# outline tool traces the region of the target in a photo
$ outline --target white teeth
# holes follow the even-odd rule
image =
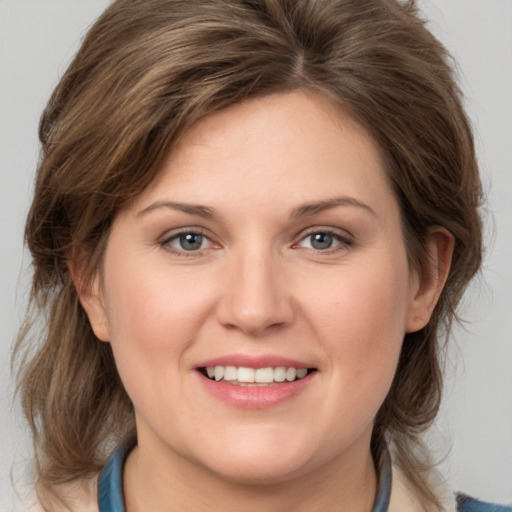
[[[296,377],[300,379],[301,378],[305,377],[307,374],[307,369],[305,368],[300,368],[302,369],[297,369]]]
[[[274,369],[274,380],[277,382],[284,382],[286,379],[286,368],[284,367],[278,367]]]
[[[297,369],[292,367],[278,367],[274,368],[270,367],[260,368],[257,369],[246,367],[224,366],[206,367],[206,372],[209,378],[217,381],[224,380],[233,382],[244,383],[270,384],[274,382],[291,382],[305,377],[308,373],[308,369],[304,368]]]
[[[225,368],[224,375],[224,379],[227,380],[237,380],[238,375],[238,371],[236,367],[232,366],[226,366]]]
[[[294,381],[296,377],[297,373],[297,370],[294,368],[288,368],[286,371],[286,380],[289,381]]]
[[[250,383],[254,383],[255,381],[255,371],[253,368],[239,367],[238,369],[236,381],[237,380],[240,382]]]
[[[261,368],[256,370],[255,373],[255,382],[262,383],[269,383],[273,382],[274,378],[274,373],[273,368],[269,367],[265,368]]]
[[[220,381],[223,378],[224,374],[224,367],[222,366],[216,366],[214,372],[214,376],[216,381]]]

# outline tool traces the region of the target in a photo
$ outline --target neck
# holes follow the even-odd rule
[[[163,457],[152,450],[136,447],[127,459],[124,474],[126,512],[141,512],[146,510],[170,512],[174,511],[193,510],[197,512],[210,511],[213,505],[222,505],[221,509],[227,512],[243,510],[247,512],[302,512],[340,510],[350,510],[354,512],[371,512],[374,501],[377,485],[376,473],[368,445],[366,452],[356,458],[348,454],[320,465],[307,473],[301,473],[273,483],[235,481],[217,474],[193,461],[177,458],[173,456]]]

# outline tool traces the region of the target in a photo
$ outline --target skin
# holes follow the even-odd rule
[[[444,283],[452,244],[444,230],[433,228],[429,246],[432,268],[423,279],[409,269],[398,204],[389,186],[376,144],[359,124],[318,96],[301,91],[249,100],[202,119],[186,133],[169,156],[156,180],[114,220],[100,275],[80,297],[97,336],[112,345],[120,375],[135,408],[139,443],[126,462],[124,481],[127,511],[210,510],[213,502],[227,511],[371,510],[376,488],[376,475],[369,449],[373,420],[391,385],[404,335],[426,325]],[[206,391],[196,367],[200,362],[228,354],[275,355],[297,359],[318,370],[300,394],[270,408],[245,409],[226,404]],[[203,234],[199,250],[185,250],[177,232]],[[312,233],[332,233],[332,246],[314,247]],[[206,206],[211,216],[198,209],[186,212],[164,203]]]

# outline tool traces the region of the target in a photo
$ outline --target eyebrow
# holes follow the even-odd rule
[[[342,206],[349,206],[363,209],[375,216],[377,216],[376,212],[368,205],[352,197],[343,196],[327,200],[303,204],[293,209],[291,214],[291,218],[297,218],[311,216],[322,211]],[[184,212],[185,213],[207,219],[210,219],[216,216],[216,210],[210,207],[195,204],[167,201],[157,201],[142,209],[137,213],[137,217],[145,215],[152,211],[162,208],[167,208]]]
[[[177,202],[163,201],[156,201],[148,206],[137,213],[137,217],[144,215],[156,209],[163,208],[167,208],[184,212],[185,213],[209,219],[215,216],[215,210],[209,207],[198,205]]]
[[[296,218],[313,215],[322,211],[342,206],[350,206],[360,208],[365,210],[377,217],[376,212],[367,204],[357,199],[351,197],[343,196],[342,197],[338,197],[327,200],[304,204],[296,208],[292,212],[291,217]]]

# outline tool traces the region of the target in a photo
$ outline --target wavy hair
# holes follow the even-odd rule
[[[479,208],[482,196],[471,129],[453,73],[453,64],[444,47],[426,28],[413,1],[380,0],[116,0],[89,30],[81,47],[53,93],[40,122],[41,157],[38,168],[33,202],[27,219],[25,237],[33,259],[33,277],[29,309],[16,346],[14,363],[18,369],[18,389],[34,438],[37,472],[42,489],[89,476],[100,471],[113,445],[134,430],[134,409],[120,381],[109,344],[97,341],[81,306],[67,266],[71,254],[86,253],[89,277],[98,269],[115,213],[151,183],[179,136],[202,117],[248,98],[303,89],[324,95],[364,126],[380,147],[388,176],[401,209],[404,236],[410,263],[421,271],[428,255],[424,245],[430,226],[442,226],[454,234],[455,248],[447,282],[430,322],[423,330],[406,335],[393,385],[375,420],[371,449],[377,461],[390,442],[396,462],[425,503],[426,510],[441,510],[441,505],[426,476],[431,466],[420,439],[438,412],[442,388],[442,349],[462,294],[481,264],[482,230]]]

